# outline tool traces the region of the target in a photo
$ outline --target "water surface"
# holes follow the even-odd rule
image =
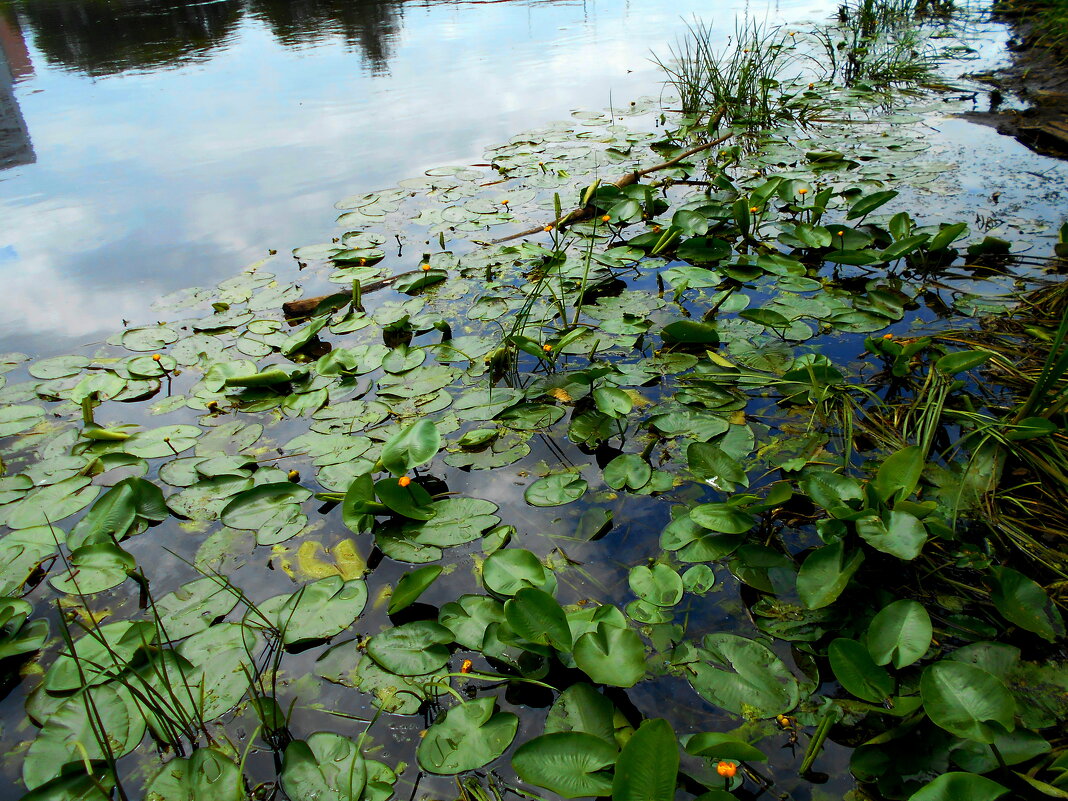
[[[693,0],[455,2],[224,0],[206,3],[144,0],[0,0],[0,218],[0,348],[48,356],[101,340],[128,321],[152,321],[149,305],[160,294],[195,284],[212,285],[274,249],[283,252],[329,235],[336,199],[392,184],[438,163],[481,161],[483,148],[579,108],[600,108],[659,91],[660,74],[650,60],[651,50],[663,54],[695,14],[709,15],[708,4]],[[821,18],[832,5],[821,0],[789,0],[749,6],[760,17]],[[714,8],[726,34],[747,4],[734,2]]]

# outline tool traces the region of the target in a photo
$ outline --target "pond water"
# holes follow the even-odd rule
[[[985,103],[981,86],[964,75],[1002,60],[1005,31],[974,13],[946,33],[962,44],[940,77],[954,86],[941,94],[842,86],[832,76],[811,96],[819,124],[801,128],[784,124],[720,163],[738,186],[668,187],[690,249],[663,258],[650,242],[589,258],[610,223],[619,233],[654,229],[638,212],[612,210],[576,235],[590,238],[584,267],[597,293],[585,296],[581,242],[555,230],[511,252],[477,243],[546,219],[557,190],[565,207],[593,178],[610,179],[660,159],[645,145],[662,133],[661,72],[649,61],[684,33],[690,14],[708,14],[707,3],[634,0],[632,2],[0,2],[0,351],[23,350],[32,364],[5,354],[2,515],[9,555],[26,530],[41,538],[41,514],[63,510],[70,551],[102,545],[69,574],[37,541],[44,573],[20,555],[0,584],[21,590],[53,627],[37,690],[34,663],[8,679],[0,706],[1,798],[19,798],[26,754],[40,774],[59,727],[53,721],[68,691],[52,666],[60,649],[57,599],[75,607],[73,574],[101,584],[72,615],[108,622],[147,617],[142,589],[114,565],[137,563],[157,600],[216,569],[245,593],[237,612],[181,608],[167,619],[198,643],[187,655],[196,667],[244,665],[232,636],[257,605],[310,581],[366,578],[366,611],[314,604],[274,677],[268,653],[256,653],[297,737],[328,728],[350,737],[391,700],[369,694],[396,679],[383,666],[444,650],[432,631],[414,649],[366,646],[403,623],[433,621],[462,592],[495,606],[489,617],[470,616],[449,664],[468,654],[478,667],[521,664],[507,641],[492,640],[506,573],[538,575],[582,629],[597,603],[618,605],[612,627],[632,635],[649,675],[639,682],[560,650],[550,680],[564,684],[585,680],[571,663],[609,688],[604,696],[632,719],[666,717],[678,733],[724,730],[753,717],[738,730],[771,756],[738,797],[760,784],[796,801],[841,798],[852,786],[850,748],[865,738],[827,741],[813,770],[797,774],[823,710],[821,700],[844,692],[806,647],[819,636],[858,637],[877,607],[890,598],[861,590],[859,628],[823,608],[788,607],[800,594],[789,559],[826,547],[815,534],[818,514],[772,503],[765,510],[743,492],[807,483],[809,468],[859,468],[832,422],[823,430],[799,398],[803,369],[825,356],[860,383],[873,377],[865,334],[894,339],[985,312],[1011,301],[985,295],[1033,285],[1042,262],[998,262],[978,270],[956,254],[929,273],[870,260],[882,257],[866,234],[839,225],[841,252],[790,237],[815,214],[805,195],[827,186],[836,220],[865,219],[852,204],[893,189],[871,221],[936,225],[969,222],[968,243],[1005,236],[1018,253],[1045,256],[1065,210],[1068,168],[951,115]],[[381,470],[388,447],[410,422],[432,421],[434,447],[375,488],[384,501],[402,473],[436,495],[430,524],[425,504],[396,500],[371,526],[337,494]],[[448,278],[428,292],[389,290],[366,297],[367,315],[342,309],[301,344],[288,339],[278,308],[283,300],[365,283],[389,271]],[[408,764],[397,798],[453,797],[453,779],[420,774],[414,765],[419,733],[433,719],[433,703],[376,720],[369,757]],[[96,492],[141,475],[167,495],[158,518],[135,513],[118,542],[84,542]],[[759,696],[723,701],[714,670],[694,680],[685,649],[708,633],[731,638]],[[801,26],[833,11],[833,2],[717,5],[716,42],[745,14]],[[531,685],[485,688],[504,711],[520,713],[518,744],[540,734],[553,695]],[[484,358],[500,346],[510,320],[529,312],[531,339],[502,379]],[[408,609],[388,614],[399,579],[420,565],[441,562],[444,574]],[[257,725],[250,705],[215,710],[239,753]],[[568,310],[552,308],[553,282],[529,307],[524,304],[552,267],[563,269],[548,248],[572,249],[559,300]],[[121,764],[135,793],[159,769],[147,741]],[[760,167],[783,171],[794,182],[778,202],[760,196]],[[248,761],[252,782],[274,780],[276,754],[259,742]],[[272,386],[240,388],[264,361],[299,371]],[[483,570],[487,560],[529,549],[538,563]],[[730,260],[732,289],[698,265]],[[755,372],[718,385],[724,358]],[[699,527],[687,510],[698,504],[726,527]],[[95,425],[82,379],[99,382]],[[765,256],[783,251],[757,267],[746,261],[764,236]],[[899,693],[915,698],[915,677],[902,672]],[[725,510],[725,498],[740,497],[754,513]],[[760,531],[725,565],[760,514]],[[699,240],[702,225],[732,243]],[[798,718],[775,723],[778,702]]]
[[[0,36],[9,74],[0,83],[0,272],[5,290],[0,305],[0,348],[48,355],[100,340],[127,321],[146,322],[148,305],[161,294],[195,284],[213,284],[275,248],[281,252],[321,239],[330,229],[332,205],[340,197],[392,184],[436,164],[478,162],[486,145],[505,141],[515,133],[566,116],[573,108],[597,108],[658,92],[661,76],[650,60],[651,50],[663,53],[694,15],[708,13],[707,4],[693,0],[456,2],[219,0],[215,2],[6,0],[0,3]],[[792,1],[748,6],[753,15],[798,19],[823,16],[833,2]],[[714,15],[730,23],[746,3],[717,4]]]

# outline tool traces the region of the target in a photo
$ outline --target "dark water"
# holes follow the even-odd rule
[[[346,195],[387,186],[439,163],[480,161],[483,148],[579,108],[600,108],[659,90],[660,75],[650,60],[651,51],[665,53],[692,15],[712,12],[730,28],[741,1],[710,7],[699,0],[517,0],[513,2],[400,2],[396,0],[223,0],[205,3],[139,0],[0,0],[0,281],[0,349],[49,355],[101,340],[123,323],[152,320],[148,305],[161,294],[195,284],[214,284],[275,248],[282,252],[323,238],[332,230],[333,202]],[[752,14],[795,19],[824,17],[830,4],[819,0],[752,5]]]

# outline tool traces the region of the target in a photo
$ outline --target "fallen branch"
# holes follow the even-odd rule
[[[282,309],[286,319],[292,319],[311,316],[322,302],[334,298],[348,302],[352,297],[351,293],[346,291],[300,299],[283,303]],[[400,278],[420,274],[420,270],[414,270],[401,273],[361,285],[360,289],[361,295],[390,286]]]
[[[688,157],[709,149],[725,142],[735,135],[731,132],[714,140],[687,150],[672,159],[653,166],[627,174],[612,185],[620,189],[636,183],[643,177],[650,174],[676,165]],[[500,239],[493,240],[488,243],[492,245],[499,244],[539,233],[551,227],[556,228],[591,218],[595,214],[592,206],[588,205],[570,211],[553,221],[540,226],[534,227]]]

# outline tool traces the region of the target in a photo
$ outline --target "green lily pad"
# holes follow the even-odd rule
[[[524,498],[527,503],[533,506],[545,507],[558,506],[573,502],[581,498],[588,488],[588,483],[580,475],[573,473],[556,473],[538,479],[525,489]]]
[[[431,773],[450,775],[480,768],[502,755],[514,738],[518,727],[519,717],[509,712],[494,712],[495,699],[491,696],[469,700],[449,710],[430,727],[417,748],[417,759],[421,768]]]

